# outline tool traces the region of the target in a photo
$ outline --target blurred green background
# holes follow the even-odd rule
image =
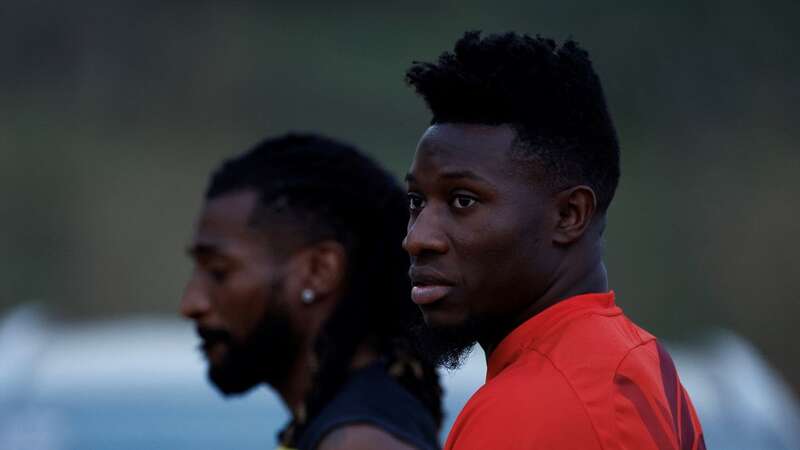
[[[791,1],[543,2],[408,1],[395,4],[372,2],[133,2],[4,0],[0,8],[0,283],[0,315],[21,303],[40,302],[67,320],[103,319],[143,313],[173,315],[191,265],[184,254],[208,174],[223,157],[245,150],[261,138],[290,130],[316,130],[357,144],[402,175],[430,115],[402,79],[412,60],[432,60],[467,29],[537,33],[560,40],[573,37],[589,50],[602,79],[623,147],[623,175],[606,234],[610,278],[619,302],[636,321],[658,335],[674,340],[689,339],[714,327],[729,327],[753,341],[800,392],[800,359],[791,333],[800,314],[799,211],[800,133],[796,124],[800,111],[799,4]]]

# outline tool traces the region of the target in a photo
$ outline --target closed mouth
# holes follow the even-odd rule
[[[435,302],[447,296],[452,290],[455,284],[435,269],[412,267],[408,273],[412,283],[411,298],[413,302],[419,305],[427,305]]]
[[[413,286],[453,286],[455,283],[435,269],[427,268],[421,268],[412,266],[409,272],[409,277],[411,280]]]

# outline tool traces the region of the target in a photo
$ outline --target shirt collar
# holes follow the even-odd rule
[[[560,324],[565,320],[589,313],[594,313],[606,315],[618,315],[623,311],[615,305],[615,296],[613,290],[605,293],[593,293],[577,295],[563,300],[551,306],[530,318],[509,333],[499,344],[491,354],[488,360],[486,378],[487,382],[519,358],[525,349],[541,338],[547,336]]]

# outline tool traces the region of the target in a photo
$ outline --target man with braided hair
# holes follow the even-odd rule
[[[320,136],[292,134],[263,141],[250,151],[225,162],[212,176],[189,251],[196,265],[181,302],[181,313],[195,322],[209,366],[209,378],[223,394],[240,394],[263,382],[274,388],[291,412],[292,420],[280,434],[281,447],[308,450],[365,449],[438,450],[437,433],[442,417],[438,376],[435,367],[423,361],[407,335],[411,324],[421,320],[418,310],[407,298],[410,287],[407,277],[408,257],[400,247],[408,215],[404,193],[391,176],[353,148]]]
[[[602,235],[619,176],[619,148],[600,84],[586,52],[571,40],[559,46],[553,40],[509,33],[484,37],[471,31],[458,41],[453,52],[444,52],[435,63],[415,63],[406,74],[407,81],[424,98],[434,117],[420,140],[407,178],[410,215],[404,246],[411,256],[412,300],[421,307],[428,330],[426,338],[433,358],[453,368],[476,341],[483,347],[487,358],[487,381],[472,397],[457,418],[445,444],[446,450],[558,449],[704,450],[701,426],[668,354],[653,336],[630,321],[616,304],[614,291],[610,291],[602,256]]]

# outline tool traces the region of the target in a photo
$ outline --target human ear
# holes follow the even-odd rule
[[[305,248],[296,255],[296,264],[302,265],[298,282],[300,290],[312,290],[314,302],[304,302],[310,304],[329,298],[340,291],[345,278],[347,260],[344,246],[337,241],[327,240],[312,245]]]
[[[554,242],[561,245],[568,245],[576,241],[585,234],[594,217],[597,205],[597,199],[595,193],[590,187],[583,185],[579,185],[560,192],[556,194],[556,203],[559,213],[559,217],[554,238]]]

